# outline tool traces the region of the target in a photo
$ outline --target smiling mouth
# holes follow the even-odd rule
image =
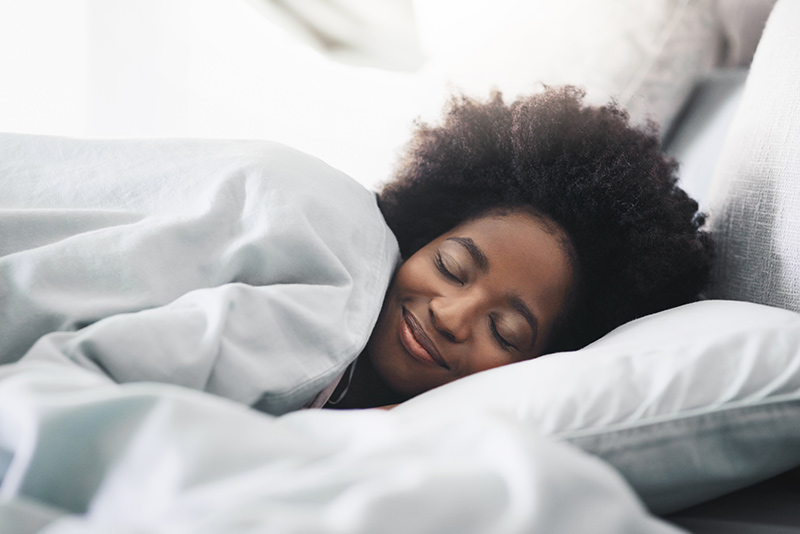
[[[432,363],[449,370],[449,367],[436,348],[431,339],[427,336],[422,327],[413,314],[404,307],[402,309],[402,319],[400,335],[400,340],[407,352],[417,359],[428,363]]]

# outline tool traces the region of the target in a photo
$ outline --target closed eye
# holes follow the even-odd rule
[[[520,350],[515,345],[507,341],[499,332],[496,326],[494,318],[490,317],[490,326],[492,334],[503,349],[508,350],[513,349]]]
[[[443,260],[441,253],[437,252],[434,260],[436,268],[447,278],[461,285],[464,285],[464,282],[459,278],[449,269],[448,269]]]

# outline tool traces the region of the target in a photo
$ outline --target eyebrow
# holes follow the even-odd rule
[[[480,270],[485,271],[489,270],[489,261],[487,257],[472,239],[467,237],[449,237],[447,240],[456,242],[464,247],[472,258],[475,263]]]

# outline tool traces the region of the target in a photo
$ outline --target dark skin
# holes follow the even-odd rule
[[[565,312],[574,281],[566,235],[553,221],[522,212],[497,212],[467,221],[429,243],[406,260],[397,271],[368,344],[358,361],[346,395],[334,408],[366,408],[397,404],[423,392],[477,372],[539,356],[544,352],[556,322]],[[347,384],[344,379],[332,397],[336,399]]]
[[[371,408],[376,407],[388,409],[408,399],[391,389],[376,371],[365,351],[359,358],[349,387],[346,396],[334,405],[327,404],[325,408],[344,409]],[[339,397],[347,384],[343,378],[330,398],[335,399]]]

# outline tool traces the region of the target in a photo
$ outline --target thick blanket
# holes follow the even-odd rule
[[[116,384],[85,370],[53,364],[22,363],[0,367],[0,531],[17,534],[250,533],[312,534],[527,534],[678,534],[679,530],[649,515],[619,475],[606,463],[511,420],[483,413],[451,418],[406,417],[399,412],[304,410],[276,418],[214,396],[164,384]]]
[[[397,246],[377,207],[374,193],[317,159],[277,144],[263,142],[179,140],[105,141],[0,134],[0,363],[27,360],[61,361],[95,370],[118,382],[159,381],[204,390],[278,415],[299,408],[337,377],[365,346],[398,258]]]

